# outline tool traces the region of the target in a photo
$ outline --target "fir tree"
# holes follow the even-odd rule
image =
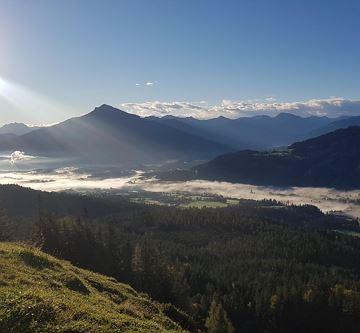
[[[221,304],[216,303],[214,299],[211,304],[208,316],[206,320],[205,325],[208,331],[208,333],[232,333],[236,332],[232,324],[228,318],[226,312],[223,308]]]

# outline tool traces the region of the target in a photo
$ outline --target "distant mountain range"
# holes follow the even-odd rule
[[[294,142],[317,136],[337,129],[360,124],[360,117],[342,118],[335,119],[326,117],[302,117],[287,113],[281,113],[274,117],[266,116],[243,117],[236,119],[230,119],[222,117],[206,120],[201,120],[190,117],[186,118],[182,118],[171,116],[166,116],[161,118],[153,117],[149,117],[150,120],[156,121],[171,127],[181,129],[189,133],[195,133],[204,138],[209,138],[223,144],[230,146],[236,150],[249,149],[266,150],[286,146]]]
[[[64,157],[77,158],[87,163],[114,163],[129,164],[160,163],[171,160],[187,161],[194,160],[207,160],[222,154],[248,149],[263,151],[280,147],[286,147],[293,142],[306,139],[338,129],[354,125],[360,125],[360,117],[339,118],[335,119],[324,117],[301,117],[287,113],[282,113],[274,117],[265,116],[243,117],[235,120],[222,117],[206,120],[201,120],[190,117],[182,118],[172,116],[143,118],[120,110],[104,104],[86,115],[69,119],[61,123],[48,127],[32,127],[19,123],[8,124],[0,128],[0,151],[7,152],[18,150],[35,155],[54,157]]]
[[[86,115],[70,119],[51,127],[41,128],[19,136],[8,138],[0,138],[0,151],[9,151],[20,150],[30,154],[61,157],[76,157],[91,162],[134,162],[138,163],[155,162],[171,159],[206,159],[231,150],[231,148],[223,144],[177,129],[125,112],[107,105],[102,105]]]
[[[22,123],[10,123],[0,127],[0,134],[5,134],[22,135],[26,134],[37,129],[42,128],[39,126],[28,126]]]
[[[287,148],[264,152],[249,150],[245,150],[220,156],[207,163],[194,167],[189,170],[167,172],[159,175],[164,180],[181,180],[198,179],[224,181],[262,185],[291,186],[323,186],[327,187],[356,188],[360,187],[360,127],[348,127],[311,139],[293,144]]]

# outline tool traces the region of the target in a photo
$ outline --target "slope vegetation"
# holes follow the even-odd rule
[[[69,263],[47,255],[36,249],[10,243],[0,243],[0,332],[25,333],[39,332],[43,333],[64,332],[70,333],[85,332],[181,332],[180,327],[164,315],[160,305],[153,302],[146,296],[139,294],[127,285],[119,283],[114,279],[77,268]]]

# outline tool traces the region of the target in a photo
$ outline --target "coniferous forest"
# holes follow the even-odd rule
[[[33,215],[11,216],[5,212],[12,207],[4,207],[1,220],[2,240],[20,241],[35,245],[45,252],[67,260],[77,266],[110,276],[125,283],[165,304],[165,313],[183,328],[192,332],[358,332],[360,325],[360,239],[355,236],[358,230],[357,221],[323,213],[313,206],[299,206],[287,205],[272,201],[242,201],[236,206],[225,208],[184,209],[131,203],[126,199],[117,199],[118,211],[109,215],[99,214],[95,218],[90,215],[104,204],[104,199],[91,198],[91,207],[86,207],[90,199],[81,195],[51,194],[32,191],[38,195],[37,213]],[[53,212],[45,206],[55,200],[57,206],[64,204],[63,214]],[[78,201],[77,210],[72,206],[72,213],[66,216],[66,204]],[[29,191],[18,187],[8,187],[2,191]]]

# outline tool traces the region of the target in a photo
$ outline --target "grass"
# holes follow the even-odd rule
[[[154,302],[145,295],[138,293],[129,286],[118,282],[111,278],[78,268],[65,261],[60,260],[45,254],[37,249],[21,245],[9,243],[0,243],[0,333],[58,333],[139,332],[184,332],[179,326],[164,314],[162,305]]]

